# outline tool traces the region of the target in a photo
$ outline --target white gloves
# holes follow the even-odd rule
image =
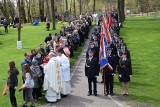
[[[120,79],[122,76],[123,75],[119,75]]]

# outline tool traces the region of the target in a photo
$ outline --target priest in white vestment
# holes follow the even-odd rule
[[[57,57],[61,63],[61,67],[62,79],[62,88],[61,93],[62,95],[66,95],[70,94],[71,89],[70,78],[71,80],[70,73],[70,63],[68,58],[63,54],[62,53],[62,48],[59,48],[59,50],[58,48],[56,52],[58,56]]]
[[[60,99],[61,99],[61,93],[60,93],[62,88],[61,71],[60,61],[56,58],[58,57],[52,57],[48,63],[44,66],[44,75],[45,73],[44,80],[44,90],[46,90],[45,98],[46,98],[48,102],[55,102]]]

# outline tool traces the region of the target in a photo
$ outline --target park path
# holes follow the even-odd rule
[[[104,96],[104,87],[102,83],[100,83],[101,79],[101,74],[97,79],[98,81],[97,86],[97,90],[98,96],[90,95],[92,96],[87,96],[88,92],[88,82],[87,77],[85,77],[84,67],[85,67],[86,52],[88,45],[89,41],[88,39],[85,43],[85,45],[83,51],[80,56],[75,65],[72,69],[71,80],[71,87],[72,89],[70,95],[66,96],[68,97],[63,98],[59,101],[55,103],[47,103],[40,107],[127,107],[124,102],[121,102],[117,101],[117,99],[116,95],[112,97],[110,96]],[[92,27],[91,32],[93,29]]]

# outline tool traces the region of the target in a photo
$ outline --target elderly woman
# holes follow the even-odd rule
[[[38,65],[38,61],[37,60],[33,60],[32,62],[32,66],[30,68],[33,74],[34,85],[33,90],[33,94],[32,92],[33,96],[33,97],[35,100],[38,99],[40,93],[39,88],[42,83],[40,83],[41,80],[40,79],[42,75],[42,73],[39,66]]]

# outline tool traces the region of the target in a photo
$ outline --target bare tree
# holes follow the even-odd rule
[[[66,5],[66,10],[68,10],[68,0],[65,0],[66,2],[65,1]]]
[[[44,14],[44,0],[39,0],[39,12],[42,23],[43,22]]]
[[[28,23],[27,22],[25,11],[25,4],[24,0],[21,0],[21,8],[20,6],[21,10],[21,18],[23,18],[24,22],[24,23]]]
[[[74,18],[76,18],[76,2],[77,1],[73,0],[74,2]]]
[[[72,14],[72,0],[71,0],[70,5],[70,14]]]
[[[93,13],[95,13],[95,8],[96,0],[94,0],[93,3]]]
[[[51,4],[52,16],[52,30],[53,30],[57,29],[55,27],[55,14],[54,3],[55,5],[54,0],[51,0]]]
[[[125,14],[124,10],[125,4],[125,0],[118,0],[118,7],[119,21],[120,23],[124,22],[125,18]]]
[[[9,13],[12,19],[13,21],[14,19],[15,13],[14,4],[13,6],[14,3],[10,0],[8,0],[9,9]]]
[[[4,0],[3,4],[1,0],[0,5],[0,9],[2,13],[7,20],[9,22],[10,22],[9,17],[9,15],[7,5],[8,4],[6,0]]]
[[[32,23],[30,22],[32,22],[31,13],[30,14],[31,8],[31,0],[26,0],[27,8],[28,18],[28,22]]]
[[[79,0],[79,11],[80,13],[78,14],[82,14],[82,2],[83,1]]]
[[[48,20],[46,21],[50,22],[51,20],[50,12],[49,5],[49,0],[46,0],[46,17]],[[53,0],[51,0],[51,1],[52,1]]]

